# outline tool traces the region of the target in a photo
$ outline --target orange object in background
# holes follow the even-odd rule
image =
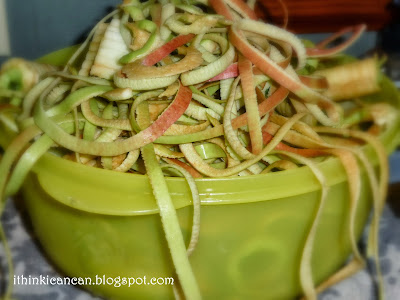
[[[277,25],[281,25],[284,23],[285,9],[283,5],[286,7],[288,14],[288,29],[293,32],[300,33],[334,32],[343,27],[361,23],[366,23],[368,26],[368,30],[380,30],[392,19],[390,7],[391,0],[258,0],[258,8],[256,11],[259,17]]]

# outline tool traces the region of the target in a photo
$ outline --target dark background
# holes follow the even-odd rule
[[[114,7],[123,1],[120,0],[31,0],[6,0],[6,8],[11,48],[11,56],[17,56],[29,59],[34,59],[58,49],[81,42],[92,27],[98,21]],[[358,56],[376,47],[378,36],[377,31],[370,31],[361,38],[348,52],[354,55]],[[322,39],[327,34],[307,34],[306,37],[315,41]],[[291,11],[289,20],[295,20],[297,11]],[[321,31],[319,26],[314,26],[315,31]],[[4,60],[7,57],[0,57],[0,62]],[[335,27],[332,25],[329,27],[325,27],[330,29]],[[341,28],[340,22],[336,28]],[[300,28],[294,23],[295,28]]]

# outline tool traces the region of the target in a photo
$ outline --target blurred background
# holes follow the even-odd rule
[[[116,0],[62,0],[0,0],[0,59],[3,60],[8,56],[17,56],[29,59],[34,59],[52,51],[78,43],[82,41],[93,26],[109,11],[122,1]]]
[[[92,26],[114,7],[123,0],[0,0],[0,62],[5,60],[9,56],[18,56],[30,59],[34,59],[50,52],[82,41]],[[400,51],[399,29],[398,16],[395,15],[396,7],[400,6],[400,0],[273,0],[260,0],[257,9],[259,16],[277,25],[282,25],[286,11],[289,16],[288,28],[295,33],[304,34],[306,38],[317,41],[323,38],[327,33],[336,31],[343,27],[360,23],[368,23],[368,32],[347,52],[354,55],[360,56],[383,47],[388,51]],[[397,39],[393,39],[392,30],[397,30]]]

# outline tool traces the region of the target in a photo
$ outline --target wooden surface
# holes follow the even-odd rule
[[[294,32],[299,33],[333,32],[343,27],[363,23],[368,24],[368,30],[378,30],[388,23],[391,18],[390,0],[258,0],[257,12],[260,17],[274,24],[279,25],[283,23],[284,10],[282,6],[282,2],[286,6],[289,16],[288,29]]]

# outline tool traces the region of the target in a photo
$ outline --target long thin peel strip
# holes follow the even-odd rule
[[[244,1],[240,0],[227,0],[228,5],[232,7],[236,12],[240,13],[243,17],[252,19],[253,20],[257,20],[258,18],[254,10],[249,7]]]
[[[240,156],[245,159],[250,159],[254,158],[254,154],[247,150],[238,137],[237,132],[233,129],[231,120],[233,112],[232,110],[235,104],[235,100],[236,88],[239,82],[240,78],[241,77],[237,77],[233,83],[231,91],[226,105],[225,112],[223,120],[225,137],[227,141],[236,153]]]
[[[283,126],[280,128],[275,136],[270,142],[262,151],[262,152],[251,159],[249,159],[235,166],[230,167],[222,170],[217,170],[204,162],[198,154],[191,143],[185,144],[181,144],[180,148],[186,159],[200,172],[205,175],[212,177],[225,177],[234,175],[246,169],[261,160],[265,156],[273,150],[282,139],[287,132],[296,121],[305,115],[300,114],[296,115]]]
[[[186,247],[182,235],[177,215],[171,199],[165,179],[155,154],[153,144],[149,144],[141,148],[142,157],[143,156],[148,176],[153,189],[153,193],[158,205],[164,230],[175,268],[178,277],[185,295],[187,299],[201,299],[200,292],[186,252]]]
[[[261,103],[259,104],[258,109],[261,117],[265,115],[269,112],[280,103],[288,96],[289,92],[285,88],[281,87],[279,87],[272,95],[267,98],[265,98],[261,91],[257,88],[257,96],[261,99]],[[248,119],[247,113],[244,113],[232,120],[232,125],[234,129],[236,129],[245,125],[246,125],[246,118]]]
[[[346,173],[347,173],[350,198],[350,203],[349,234],[349,239],[351,243],[354,259],[358,260],[362,264],[364,264],[364,260],[357,246],[357,240],[356,236],[355,229],[356,214],[360,196],[361,188],[361,173],[359,168],[358,163],[354,155],[351,151],[340,149],[333,149],[329,151],[339,158],[341,161]]]
[[[280,84],[292,92],[305,101],[313,104],[317,103],[327,108],[333,108],[333,115],[331,116],[327,126],[331,126],[331,124],[338,124],[340,120],[340,116],[336,113],[334,104],[331,100],[307,87],[299,79],[294,78],[272,60],[262,53],[248,42],[239,27],[234,24],[231,27],[229,33],[230,40],[238,50],[263,72],[267,75],[276,80]]]
[[[37,126],[33,125],[22,132],[8,145],[7,149],[4,154],[0,162],[0,186],[1,204],[1,208],[5,207],[4,206],[5,199],[4,195],[5,189],[11,168],[21,152],[26,146],[33,138],[41,133],[40,129]]]
[[[317,287],[317,291],[319,292],[333,285],[358,271],[365,266],[365,262],[357,246],[357,239],[355,230],[356,214],[359,201],[361,185],[361,176],[359,166],[352,149],[347,150],[343,149],[332,149],[327,151],[332,153],[340,159],[347,174],[350,196],[349,239],[351,244],[353,255],[352,260],[332,275]],[[369,163],[362,160],[365,165]]]
[[[166,167],[173,168],[179,171],[183,175],[187,182],[190,188],[191,192],[193,207],[193,219],[191,236],[189,244],[187,248],[187,255],[190,256],[194,251],[197,245],[199,239],[200,231],[200,214],[201,204],[198,189],[195,181],[190,172],[185,169],[177,164],[171,164]]]
[[[39,127],[52,138],[54,142],[76,152],[99,156],[116,156],[142,147],[154,141],[164,133],[186,110],[191,100],[191,92],[189,88],[182,86],[181,87],[175,99],[168,108],[151,126],[131,137],[124,140],[110,143],[82,140],[68,134],[48,117],[43,107],[43,103],[39,102],[36,107],[35,120]]]
[[[336,33],[332,35],[325,40],[316,45],[316,47],[307,49],[307,55],[311,57],[322,57],[331,56],[343,51],[352,45],[361,35],[367,28],[365,24],[361,24],[356,26],[351,27],[347,27]],[[352,31],[352,35],[344,42],[336,46],[329,49],[325,49],[326,46],[347,33]]]
[[[31,114],[36,101],[40,96],[48,87],[54,80],[55,79],[50,77],[43,80],[30,90],[26,96],[23,102],[23,111],[18,118],[21,120],[28,118]]]
[[[89,33],[86,39],[69,59],[65,65],[64,69],[62,70],[67,71],[70,66],[74,63],[76,62],[76,61],[89,44],[92,38],[95,34],[99,26],[105,22],[109,19],[114,17],[117,13],[118,15],[118,10],[114,10],[107,15],[99,21],[96,25]]]
[[[107,128],[116,128],[118,129],[131,131],[132,129],[130,121],[127,119],[107,119],[97,116],[92,110],[90,106],[90,101],[88,100],[81,104],[81,108],[82,112],[85,117],[91,124]]]
[[[108,27],[105,32],[98,51],[96,56],[94,60],[93,66],[91,67],[90,74],[98,77],[107,79],[111,79],[115,72],[119,70],[122,67],[119,63],[119,59],[124,55],[128,53],[128,49],[120,33],[120,21],[118,18],[114,18]]]
[[[324,175],[314,162],[308,159],[296,154],[288,152],[278,152],[296,160],[301,163],[308,166],[313,173],[315,177],[319,182],[321,186],[321,193],[320,198],[317,203],[312,224],[310,229],[309,229],[305,243],[303,247],[301,259],[300,264],[300,280],[302,288],[306,298],[309,300],[313,300],[317,299],[317,296],[311,268],[311,263],[313,247],[317,229],[321,217],[328,193],[328,187],[326,183],[326,179]]]
[[[340,135],[349,136],[363,140],[372,146],[376,153],[380,169],[379,182],[371,163],[366,160],[364,156],[360,154],[358,157],[362,160],[369,180],[373,198],[373,205],[374,207],[372,221],[370,227],[370,232],[368,237],[367,250],[367,256],[374,259],[379,289],[379,299],[385,299],[385,295],[383,279],[379,257],[379,222],[386,198],[388,181],[389,179],[389,171],[388,162],[386,158],[386,152],[381,142],[376,137],[364,132],[345,129],[340,129],[318,127],[314,129],[318,132],[339,134]]]
[[[258,107],[256,91],[255,91],[253,75],[252,69],[252,63],[248,60],[240,56],[238,65],[242,86],[243,93],[247,115],[249,132],[250,136],[252,153],[255,154],[259,154],[263,148],[262,138],[260,114]]]
[[[89,87],[85,87],[78,90],[68,96],[64,101],[57,105],[46,111],[46,116],[51,117],[60,114],[66,114],[70,112],[73,108],[90,99],[98,96],[104,93],[112,90],[112,87],[108,86],[91,86]]]
[[[15,194],[19,190],[23,183],[27,175],[33,166],[40,157],[49,150],[49,148],[53,145],[53,141],[46,135],[42,135],[39,139],[34,142],[24,153],[19,159],[8,181],[7,186],[5,192],[5,197]]]
[[[5,193],[7,181],[13,165],[16,160],[21,152],[32,139],[39,134],[40,134],[40,130],[34,125],[21,132],[12,142],[11,142],[0,161],[0,214],[1,216],[4,210],[7,198]],[[12,257],[11,251],[7,241],[6,235],[5,235],[2,222],[0,222],[0,237],[2,241],[6,257],[7,262],[8,274],[8,281],[4,295],[4,299],[11,299],[11,295],[13,290],[13,282],[12,280],[14,272]]]
[[[228,50],[217,60],[207,65],[191,71],[185,73],[181,75],[181,80],[183,84],[187,86],[197,84],[206,81],[211,78],[219,74],[223,71],[230,65],[233,63],[235,56],[235,50],[233,46],[229,44]]]

